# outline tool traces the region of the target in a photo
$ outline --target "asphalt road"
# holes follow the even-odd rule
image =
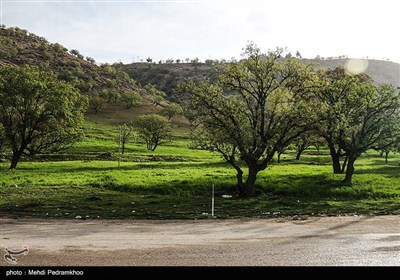
[[[400,266],[400,216],[344,216],[342,217],[304,217],[300,219],[287,218],[263,219],[204,220],[188,221],[143,221],[121,220],[53,220],[25,219],[0,219],[0,251],[5,253],[5,248],[20,250],[23,245],[29,245],[29,254],[17,256],[17,266],[69,266],[101,265],[101,266],[323,266]],[[1,256],[0,266],[10,266]]]

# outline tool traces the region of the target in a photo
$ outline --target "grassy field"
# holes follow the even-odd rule
[[[299,162],[294,159],[294,152],[289,152],[283,155],[281,164],[275,162],[266,170],[260,173],[257,182],[257,196],[249,199],[223,198],[222,195],[233,194],[235,183],[235,172],[231,167],[223,162],[219,155],[203,151],[189,149],[190,140],[187,133],[177,133],[173,140],[161,146],[154,152],[147,151],[142,143],[130,143],[118,166],[117,157],[118,145],[116,141],[118,134],[117,125],[89,122],[85,123],[86,139],[75,147],[60,155],[41,155],[30,161],[21,162],[16,171],[9,171],[7,162],[0,164],[0,216],[25,216],[59,218],[74,218],[78,216],[85,218],[180,219],[199,219],[211,217],[211,187],[215,184],[215,213],[218,218],[291,216],[299,215],[382,214],[400,214],[400,156],[392,155],[388,164],[375,152],[369,152],[356,162],[356,168],[353,187],[343,187],[340,183],[344,175],[332,175],[329,155],[326,150],[318,153],[314,150],[306,151]]]

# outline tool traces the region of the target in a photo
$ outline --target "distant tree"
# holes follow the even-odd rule
[[[70,53],[75,56],[81,59],[83,59],[83,55],[81,55],[79,51],[75,49],[71,49],[73,50],[70,50]]]
[[[214,60],[212,59],[206,59],[205,62],[207,65],[213,65],[214,64]]]
[[[121,94],[116,91],[111,89],[103,89],[100,93],[100,97],[107,101],[107,103],[111,103],[111,101],[112,101],[116,102],[120,96],[120,95]]]
[[[302,57],[299,51],[296,51],[296,57],[300,59],[302,58]]]
[[[143,139],[146,143],[147,149],[153,151],[158,147],[161,143],[169,138],[171,134],[171,126],[169,121],[165,117],[155,114],[151,114],[147,115],[139,116],[137,123],[139,130],[139,134]]]
[[[147,84],[144,88],[146,92],[147,98],[150,101],[155,105],[161,105],[162,103],[165,99],[166,94],[162,91],[158,89],[153,85],[151,84]]]
[[[176,59],[176,63],[178,64],[182,61],[180,59]]]
[[[175,103],[169,103],[163,108],[162,112],[163,116],[164,114],[168,119],[169,120],[173,117],[181,115],[183,112],[182,108],[179,104]]]
[[[123,124],[120,129],[121,131],[120,139],[117,140],[121,141],[121,153],[124,154],[125,150],[126,143],[127,143],[137,136],[136,135],[131,124]]]
[[[95,65],[96,63],[96,62],[92,57],[88,57],[87,55],[86,59],[88,62]]]
[[[145,60],[149,63],[152,63],[153,59],[152,61],[152,58],[149,57]]]
[[[22,155],[32,155],[45,152],[54,152],[70,146],[79,140],[82,134],[80,129],[87,104],[87,99],[79,93],[77,89],[67,83],[57,80],[55,74],[42,71],[35,67],[23,66],[25,67],[7,66],[0,66],[0,122],[4,129],[5,136],[12,152],[12,156],[10,169],[15,169]]]
[[[97,94],[91,94],[93,95],[89,96],[89,103],[90,107],[92,107],[96,114],[97,113],[99,112],[101,108],[103,108],[106,103],[106,101],[101,95],[96,93]]]
[[[293,144],[296,150],[296,160],[300,160],[300,158],[303,152],[311,146],[317,146],[319,150],[319,146],[323,143],[321,138],[313,131],[309,131],[305,133],[304,133],[297,138],[293,141]]]
[[[174,60],[172,59],[168,59],[164,62],[167,64],[173,64],[174,62]]]
[[[198,59],[200,58],[195,57],[197,58],[192,59],[190,62],[194,64],[198,64],[200,60]]]
[[[291,52],[288,52],[285,56],[285,58],[292,58],[292,56]]]
[[[185,58],[185,62],[188,63],[190,62],[190,59],[189,58]]]
[[[130,92],[126,92],[121,96],[121,100],[126,103],[126,108],[129,109],[135,106],[139,103],[141,99],[141,95],[137,92],[132,92],[132,91]]]

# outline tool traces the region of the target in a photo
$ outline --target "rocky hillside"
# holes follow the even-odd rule
[[[120,94],[133,91],[139,91],[140,88],[133,79],[129,77],[126,73],[116,69],[111,65],[105,64],[101,66],[97,65],[93,58],[85,57],[80,54],[78,50],[69,50],[58,43],[52,44],[45,39],[27,31],[19,28],[7,28],[0,26],[0,64],[31,65],[37,66],[54,72],[60,80],[63,80],[73,84],[85,94],[97,94],[104,90]]]

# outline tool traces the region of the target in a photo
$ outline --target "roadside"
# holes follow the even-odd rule
[[[301,220],[290,220],[286,218],[264,219],[201,220],[167,221],[88,220],[0,219],[1,247],[2,252],[7,248],[15,250],[25,245],[29,245],[29,253],[25,256],[19,256],[17,266],[41,266],[45,265],[70,266],[100,265],[105,266],[165,266],[214,266],[242,266],[255,265],[260,266],[303,265],[389,265],[396,266],[400,265],[400,221],[398,216],[344,216],[342,217],[311,217]],[[9,266],[2,258],[0,266]]]

